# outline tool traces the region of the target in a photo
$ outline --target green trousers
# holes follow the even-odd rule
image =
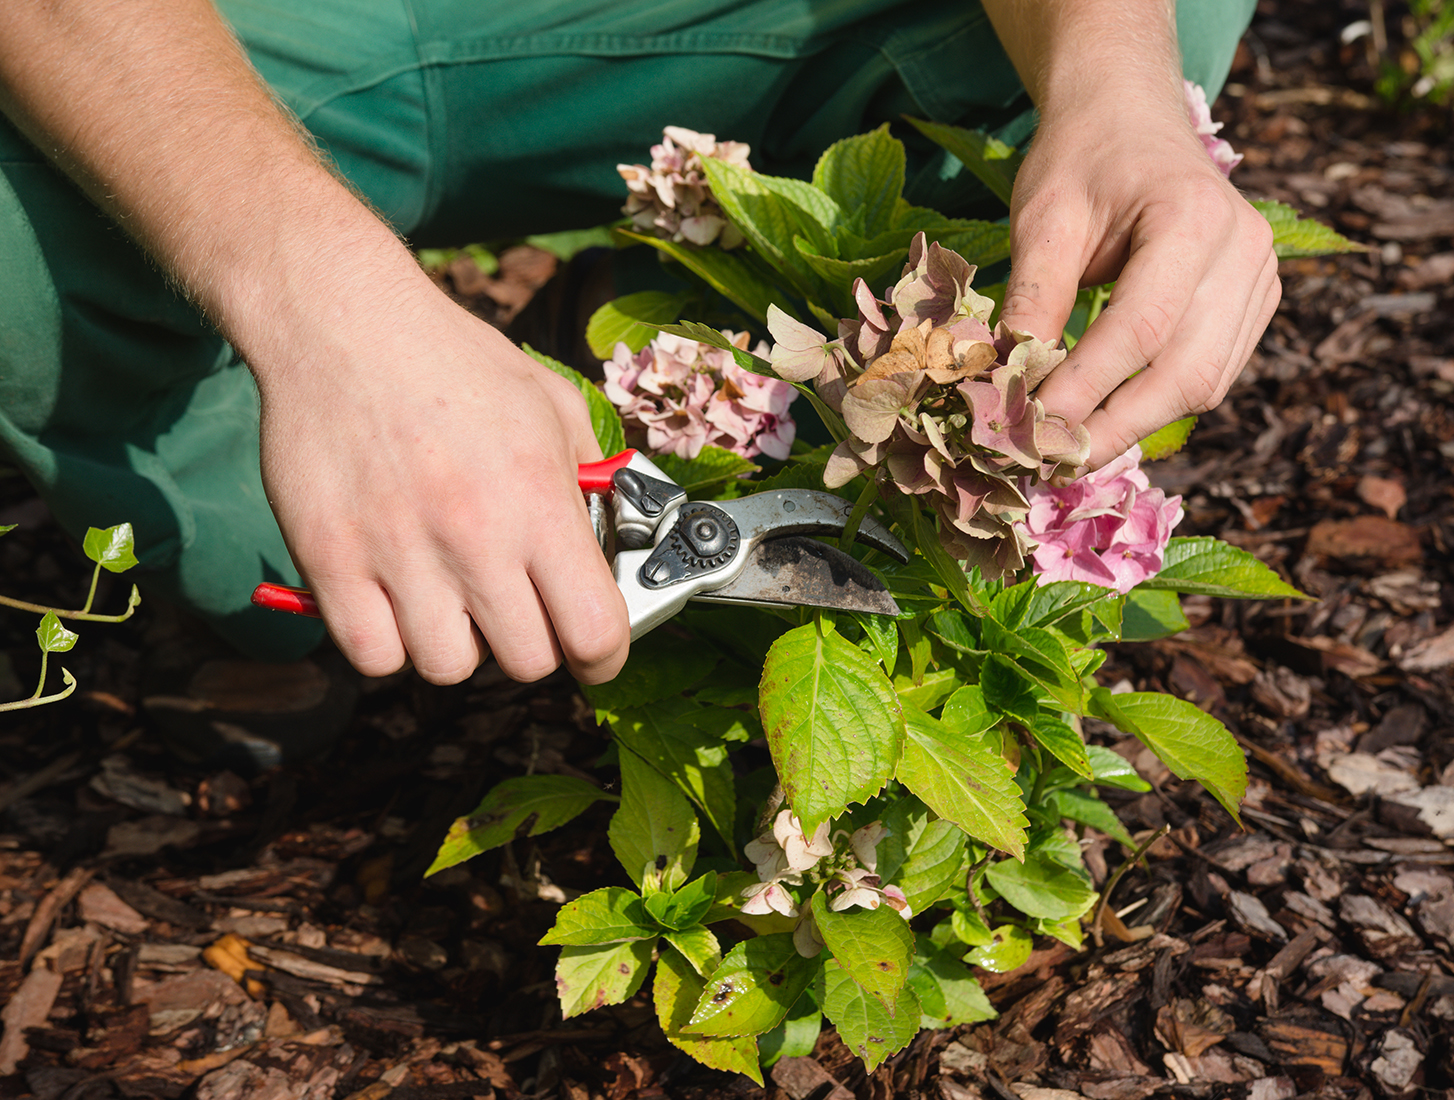
[[[977,2],[962,0],[546,0],[512,4],[472,0],[220,0],[256,66],[361,192],[403,233],[419,245],[452,244],[597,224],[616,218],[625,193],[614,166],[644,160],[668,123],[751,143],[755,168],[803,176],[828,143],[907,113],[989,129],[1016,144],[1034,128],[1029,102]],[[298,582],[258,477],[257,393],[245,366],[122,233],[0,118],[0,453],[29,477],[62,525],[75,534],[129,520],[136,531],[141,584],[198,612],[244,653],[282,661],[303,654],[321,639],[320,624],[251,609],[248,596],[259,580]],[[1187,75],[1217,94],[1255,0],[1182,0],[1178,14]],[[908,193],[914,201],[953,213],[970,211],[985,195],[955,161],[919,146]]]

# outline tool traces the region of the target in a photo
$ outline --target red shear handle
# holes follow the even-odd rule
[[[259,607],[317,618],[322,617],[316,601],[309,590],[267,582],[256,587],[250,602]],[[627,466],[637,453],[635,449],[627,449],[612,457],[578,466],[578,486],[584,494],[610,494],[613,488],[612,475]]]
[[[265,582],[257,586],[251,598],[252,604],[267,609],[288,612],[315,618],[322,617],[317,604],[311,593],[306,589]]]
[[[627,449],[614,456],[592,463],[578,465],[578,485],[583,493],[610,494],[613,487],[612,479],[614,474],[627,466],[637,453],[635,449]]]

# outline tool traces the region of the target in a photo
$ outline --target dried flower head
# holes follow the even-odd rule
[[[636,354],[625,343],[617,343],[612,359],[604,364],[604,391],[620,412],[629,443],[653,453],[672,453],[684,458],[695,458],[709,443],[751,458],[761,453],[777,459],[787,458],[797,428],[788,408],[799,394],[788,382],[754,374],[739,367],[728,351],[663,332]],[[748,350],[749,334],[723,332],[741,350]],[[768,354],[765,341],[754,352],[760,356]]]
[[[712,194],[702,168],[702,158],[715,158],[748,170],[749,145],[737,142],[716,142],[715,135],[699,133],[682,127],[665,126],[662,144],[653,146],[651,166],[618,164],[617,168],[631,192],[622,212],[632,219],[635,229],[670,240],[704,246],[716,242],[720,247],[732,249],[742,243],[742,234],[727,220]]]
[[[840,320],[835,341],[773,309],[768,324],[775,343],[770,355],[775,371],[798,382],[812,379],[824,402],[841,413],[851,435],[834,450],[825,470],[825,483],[833,489],[870,470],[902,492],[923,497],[938,515],[940,540],[950,553],[993,578],[1022,568],[1030,545],[1021,525],[1031,506],[1020,487],[1085,463],[1090,440],[1084,429],[1047,415],[1032,392],[1066,355],[1053,344],[988,322],[994,302],[971,288],[975,267],[920,234],[914,240],[901,278],[880,302],[861,279],[853,287],[859,316]]]

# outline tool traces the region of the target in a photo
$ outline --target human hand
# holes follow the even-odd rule
[[[447,300],[415,269],[389,288],[387,307],[372,301],[342,302],[284,319],[296,333],[289,342],[267,341],[290,361],[254,365],[262,396],[262,470],[269,498],[289,547],[337,643],[356,668],[371,676],[396,671],[408,656],[424,678],[437,683],[460,682],[491,652],[507,675],[522,681],[538,680],[564,661],[586,683],[612,679],[625,659],[629,638],[625,605],[595,540],[576,478],[577,464],[601,458],[582,397],[573,386],[531,360],[499,333]]]
[[[1072,309],[1078,288],[1117,280],[1108,306],[1036,394],[1048,412],[1085,426],[1091,438],[1090,465],[1098,468],[1165,424],[1219,405],[1273,315],[1281,294],[1269,225],[1218,171],[1175,102],[1115,103],[1085,99],[1066,110],[1046,113],[1015,183],[1011,212],[1012,264],[1002,317],[1011,328],[1058,340]]]

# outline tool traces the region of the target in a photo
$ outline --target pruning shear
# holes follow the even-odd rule
[[[628,607],[632,641],[637,639],[678,613],[689,600],[755,606],[812,606],[896,616],[900,608],[874,573],[843,551],[805,535],[845,533],[853,504],[826,492],[804,489],[775,490],[719,502],[688,502],[686,491],[641,453],[630,448],[610,458],[578,466],[578,485],[586,497],[593,528],[604,553],[609,551],[613,528],[617,546],[612,573]],[[264,582],[252,594],[256,606],[319,618],[318,604],[308,590]],[[855,539],[904,563],[908,552],[882,523],[865,515]]]

